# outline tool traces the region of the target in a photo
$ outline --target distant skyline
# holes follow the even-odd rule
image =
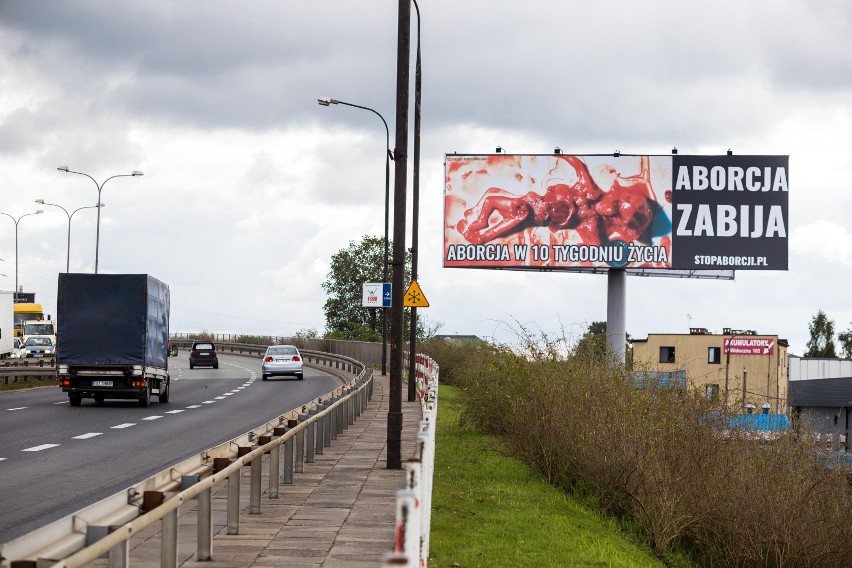
[[[319,4],[207,1],[125,3],[32,1],[0,3],[0,210],[16,217],[43,208],[44,214],[23,219],[19,228],[19,282],[55,314],[57,273],[65,270],[68,218],[61,211],[34,203],[37,198],[72,210],[97,203],[96,183],[56,170],[59,165],[90,174],[97,181],[140,169],[144,177],[113,179],[103,188],[99,272],[150,273],[171,286],[173,332],[200,331],[286,335],[307,329],[324,330],[322,284],[333,254],[365,235],[384,235],[385,129],[375,114],[354,108],[317,105],[318,97],[330,97],[375,109],[387,120],[394,141],[397,2],[381,0],[368,9],[339,0]],[[663,2],[557,3],[535,0],[512,6],[477,0],[420,2],[423,68],[419,283],[431,306],[418,311],[443,332],[514,341],[518,323],[535,330],[579,337],[591,321],[606,320],[606,277],[599,275],[442,268],[444,153],[488,154],[498,146],[513,154],[548,154],[556,147],[569,154],[669,154],[674,146],[681,154],[789,155],[789,270],[739,272],[733,282],[630,277],[627,283],[627,332],[639,339],[650,333],[687,333],[690,325],[720,332],[724,327],[752,329],[789,340],[791,354],[804,354],[810,319],[822,308],[840,332],[852,326],[846,283],[852,276],[852,192],[852,5],[841,0],[686,3]],[[72,219],[70,271],[94,272],[96,211],[86,209]],[[14,288],[15,234],[12,220],[0,218],[0,290]]]

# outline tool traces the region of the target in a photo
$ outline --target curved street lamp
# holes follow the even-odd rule
[[[34,211],[36,212],[24,214],[17,218],[17,219],[8,213],[0,212],[0,214],[4,215],[12,219],[15,224],[15,258],[16,256],[15,265],[15,281],[14,298],[17,299],[19,291],[18,280],[18,225],[20,220],[27,216],[41,214],[43,210]]]
[[[101,193],[104,185],[111,179],[119,177],[138,177],[143,175],[143,172],[134,169],[130,174],[119,174],[108,177],[103,182],[99,183],[89,174],[70,170],[67,166],[61,166],[56,169],[67,173],[71,173],[86,176],[94,182],[98,190],[98,198],[96,207],[98,208],[96,233],[95,275],[98,273],[99,249],[100,215],[100,210],[103,205],[101,202]]]
[[[339,104],[369,111],[373,113],[380,118],[385,128],[386,132],[385,202],[385,209],[384,213],[385,219],[383,278],[383,282],[388,283],[389,231],[389,162],[393,157],[389,144],[389,131],[387,123],[383,116],[378,112],[371,108],[326,97],[319,97],[318,104],[326,107]],[[382,375],[386,374],[387,356],[387,324],[386,309],[382,308]]]
[[[70,248],[71,226],[71,220],[74,214],[83,209],[96,208],[105,206],[105,204],[101,203],[91,206],[85,206],[76,209],[70,213],[63,206],[56,204],[46,202],[42,199],[38,199],[34,201],[39,204],[53,206],[62,209],[68,217],[67,242],[66,265],[66,273],[70,272]]]

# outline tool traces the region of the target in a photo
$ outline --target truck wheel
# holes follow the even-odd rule
[[[78,407],[81,405],[82,400],[82,396],[75,396],[69,395],[69,401],[71,406]]]
[[[142,398],[138,399],[139,406],[145,408],[149,406],[151,397],[151,388],[149,384]]]
[[[160,403],[169,403],[169,394],[170,386],[169,381],[164,381],[160,386],[160,393],[158,399]]]

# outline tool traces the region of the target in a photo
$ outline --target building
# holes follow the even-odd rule
[[[724,329],[722,334],[714,334],[703,328],[690,328],[689,334],[649,334],[647,338],[633,341],[633,366],[636,371],[685,371],[687,386],[701,389],[709,399],[722,401],[729,408],[746,410],[747,404],[766,412],[786,414],[788,410],[788,342],[775,335],[758,335],[755,331]]]
[[[839,434],[835,438],[838,442],[846,440],[852,424],[852,413],[849,408],[852,404],[852,359],[826,358],[806,358],[792,355],[789,362],[790,389],[789,393],[790,405],[796,415],[811,422],[817,431],[827,434]],[[846,444],[847,451],[852,451],[852,447]]]

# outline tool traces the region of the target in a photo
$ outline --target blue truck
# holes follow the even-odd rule
[[[141,407],[147,407],[155,395],[161,404],[169,401],[170,380],[168,361],[170,293],[167,285],[152,276],[144,274],[94,274],[60,273],[58,281],[57,308],[57,370],[59,386],[68,395],[71,406],[80,406],[84,398],[94,399],[95,403],[102,403],[106,399],[135,399]]]

